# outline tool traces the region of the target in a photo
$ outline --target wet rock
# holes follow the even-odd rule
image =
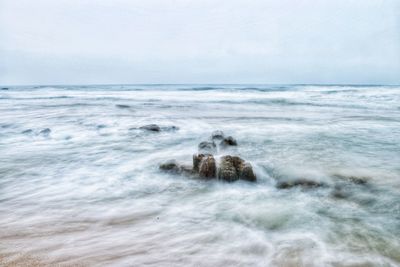
[[[276,186],[280,189],[288,189],[290,188],[299,186],[305,188],[314,188],[323,186],[323,183],[316,181],[311,180],[303,178],[301,178],[299,179],[287,181],[279,181]]]
[[[338,199],[345,199],[349,197],[350,195],[349,191],[343,186],[341,185],[335,185],[335,186],[332,192],[331,191],[331,196]]]
[[[225,138],[224,137],[220,144],[222,146],[237,146],[237,141],[231,136],[229,136]]]
[[[140,129],[151,131],[155,132],[159,132],[161,129],[158,125],[154,124],[148,124],[150,125],[145,125],[140,127]]]
[[[216,163],[214,157],[211,155],[204,155],[204,156],[201,160],[198,167],[199,171],[199,176],[203,178],[215,178],[216,176]]]
[[[220,163],[218,170],[218,178],[226,181],[231,182],[235,181],[239,179],[254,182],[256,181],[256,176],[253,171],[251,164],[246,162],[242,159],[240,157],[227,155],[222,157]]]
[[[184,165],[179,166],[180,169],[179,170],[180,173],[188,175],[191,175],[195,173],[193,170],[192,166]]]
[[[2,87],[4,88],[1,88],[1,90],[8,90],[10,89],[6,87]]]
[[[236,169],[234,165],[234,162],[231,156],[225,156],[221,158],[220,164],[218,170],[218,178],[226,181],[231,182],[235,181],[239,179]]]
[[[216,131],[214,131],[211,135],[211,139],[214,140],[222,140],[224,137],[224,133],[222,131],[218,130]]]
[[[174,160],[169,160],[165,162],[161,164],[160,163],[159,169],[166,172],[177,174],[181,174],[190,175],[194,174],[193,168],[190,166],[185,165],[181,165]]]
[[[199,166],[201,161],[204,157],[206,155],[202,154],[194,154],[193,157],[193,169],[195,172],[199,172]]]
[[[23,131],[22,130],[22,134],[32,134],[33,132],[33,130],[32,129],[28,129]]]
[[[246,181],[255,182],[256,180],[256,176],[253,171],[253,169],[250,163],[244,163],[243,167],[242,167],[239,175],[239,179],[246,180]]]
[[[165,162],[161,164],[160,163],[159,169],[165,171],[169,172],[178,173],[180,172],[180,167],[178,163],[174,160],[169,160]]]
[[[46,128],[42,130],[38,133],[40,134],[47,137],[51,133],[51,129],[47,128]]]
[[[101,129],[106,128],[106,125],[102,124],[98,125],[97,124],[97,129]]]
[[[127,109],[131,107],[129,105],[119,104],[114,105],[118,108],[125,109]]]
[[[214,142],[206,141],[202,141],[198,146],[198,152],[202,154],[212,154],[216,153],[216,144]]]
[[[164,126],[166,127],[161,127],[162,130],[167,131],[175,131],[179,130],[179,127],[175,126]]]
[[[339,174],[335,174],[334,177],[339,179],[343,181],[347,181],[352,183],[362,185],[367,183],[370,178],[366,177],[348,176]]]

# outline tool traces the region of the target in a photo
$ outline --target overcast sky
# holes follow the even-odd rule
[[[0,0],[0,84],[59,84],[142,83],[327,83],[400,84],[400,0],[198,0],[194,1],[146,0]]]

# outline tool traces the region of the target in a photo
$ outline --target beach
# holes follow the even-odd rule
[[[145,85],[7,86],[0,91],[0,265],[9,266],[155,266],[400,266],[400,87],[372,85],[172,85]],[[218,164],[225,155],[239,156],[252,166],[257,181],[238,180],[229,182],[216,178],[211,179],[160,170],[160,165],[170,159],[190,167],[201,142],[209,141],[214,131],[220,131],[237,141],[237,145],[221,146],[218,140],[213,156]],[[157,124],[158,131],[142,127]]]

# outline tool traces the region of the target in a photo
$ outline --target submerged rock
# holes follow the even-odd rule
[[[169,160],[165,162],[161,164],[160,163],[159,169],[164,171],[173,172],[179,172],[179,167],[178,163],[174,160]]]
[[[237,146],[237,142],[236,139],[235,139],[231,136],[229,136],[225,138],[224,137],[220,144],[222,146]]]
[[[182,165],[178,164],[175,160],[169,160],[159,165],[159,169],[166,172],[180,174],[192,174],[194,173],[192,167],[190,166]]]
[[[22,134],[29,134],[33,133],[33,130],[32,129],[28,129],[23,131],[22,130]]]
[[[211,135],[211,139],[214,140],[222,140],[224,137],[224,133],[222,131],[218,130],[216,131],[214,131]]]
[[[303,178],[300,178],[300,179],[284,181],[279,181],[276,186],[277,188],[282,189],[287,189],[298,186],[305,188],[314,188],[323,186],[324,184],[320,182],[307,179]]]
[[[51,129],[47,128],[46,128],[42,130],[38,133],[44,136],[49,136],[50,132],[51,134]]]
[[[335,186],[331,193],[331,196],[338,199],[345,199],[349,197],[350,196],[350,192],[347,189],[347,188],[341,185],[335,185]]]
[[[343,175],[339,174],[335,174],[334,177],[344,181],[347,181],[356,184],[363,185],[361,184],[366,184],[370,178],[366,177],[348,176]]]
[[[256,181],[256,176],[253,171],[251,164],[246,162],[238,156],[232,156],[228,155],[221,158],[220,165],[218,169],[218,178],[226,181],[231,182],[235,181],[239,179],[254,182]]]
[[[127,109],[131,107],[129,105],[121,104],[118,104],[114,105],[118,108],[125,109]]]
[[[145,125],[140,127],[139,129],[140,129],[151,131],[158,132],[162,129],[156,124],[148,124],[150,125]]]
[[[179,130],[179,127],[172,125],[174,126],[169,126],[161,127],[162,130],[169,131],[175,131]]]
[[[213,142],[207,141],[202,141],[198,146],[198,152],[204,154],[213,154],[215,153],[217,149],[216,144],[212,141]]]

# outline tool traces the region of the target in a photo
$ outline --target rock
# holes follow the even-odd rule
[[[161,164],[160,163],[159,169],[166,172],[177,174],[183,174],[190,175],[194,174],[193,168],[191,166],[183,165],[178,164],[175,160],[169,160],[165,162]]]
[[[202,154],[194,154],[193,157],[193,171],[198,172],[199,170],[199,166],[201,161],[204,157],[206,155]]]
[[[23,131],[22,130],[22,134],[29,134],[33,133],[33,130],[32,129],[28,129]]]
[[[216,171],[217,169],[215,160],[213,156],[208,154],[194,154],[193,157],[193,172],[198,173],[200,177],[205,178],[215,178],[216,176]]]
[[[218,178],[226,181],[231,182],[235,181],[239,179],[254,182],[256,181],[256,176],[253,171],[251,164],[246,162],[239,157],[235,156],[228,156],[230,155],[221,157],[220,165],[218,171]]]
[[[161,129],[167,131],[175,131],[179,130],[179,127],[175,126],[164,126],[166,127],[162,127]]]
[[[246,180],[246,181],[255,182],[256,180],[256,176],[253,171],[252,167],[250,163],[244,163],[244,164],[239,175],[239,179]]]
[[[203,178],[215,178],[216,176],[216,163],[214,157],[211,155],[205,155],[202,159],[199,164],[199,176]]]
[[[187,175],[191,175],[195,173],[196,172],[194,172],[192,167],[187,165],[183,165],[179,166],[179,170],[181,174],[182,173]]]
[[[281,181],[277,183],[277,188],[282,189],[288,189],[293,187],[300,186],[306,188],[312,188],[319,187],[323,186],[323,183],[316,181],[311,180],[302,178],[299,179],[287,181]]]
[[[220,144],[222,146],[237,146],[237,141],[231,136],[229,136],[225,138],[224,137]]]
[[[233,158],[230,156],[225,156],[221,158],[220,165],[218,169],[218,178],[226,181],[231,182],[235,181],[239,179],[239,177],[235,168]]]
[[[332,175],[341,180],[350,182],[355,184],[362,185],[367,183],[367,181],[371,178],[366,177],[348,176],[343,175],[339,174]]]
[[[120,104],[116,104],[117,109],[118,108],[125,109],[127,109],[131,107],[128,105]]]
[[[6,87],[2,87],[4,88],[1,88],[1,90],[8,90],[10,89]]]
[[[344,187],[341,185],[335,185],[335,186],[332,192],[331,191],[331,196],[338,199],[345,199],[349,197],[350,195],[349,191]]]
[[[180,169],[180,167],[176,161],[174,160],[170,160],[165,162],[161,164],[160,163],[159,169],[164,171],[178,173]]]
[[[159,126],[155,124],[148,124],[150,125],[141,126],[140,129],[151,131],[158,132],[161,130]]]
[[[49,135],[51,132],[52,131],[48,128],[46,128],[42,130],[38,133],[44,136],[49,136]]]
[[[198,152],[202,154],[212,154],[216,152],[216,144],[214,142],[206,141],[202,141],[198,146]]]
[[[214,131],[211,135],[211,139],[214,140],[222,140],[224,137],[224,133],[222,131],[218,130],[216,131]]]

